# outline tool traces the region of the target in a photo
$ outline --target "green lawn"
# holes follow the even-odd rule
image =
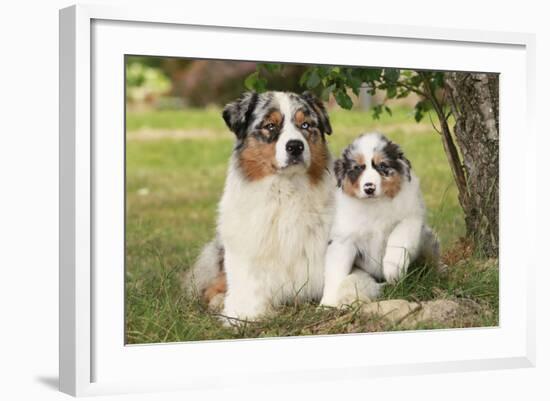
[[[216,317],[209,313],[199,301],[182,296],[177,276],[193,262],[201,247],[214,233],[217,203],[222,193],[227,163],[233,144],[233,136],[225,127],[219,109],[203,110],[161,111],[127,114],[127,155],[126,286],[127,308],[126,312],[127,342],[136,343],[344,332],[399,329],[368,320],[351,310],[339,311],[318,310],[315,305],[298,305],[281,308],[281,312],[258,325],[245,326],[238,331],[222,327]],[[439,137],[428,121],[416,124],[409,109],[396,109],[392,116],[385,115],[379,120],[373,120],[370,113],[337,109],[330,113],[334,133],[329,139],[331,150],[336,156],[357,134],[368,131],[380,131],[401,145],[420,179],[429,215],[429,221],[440,236],[443,252],[453,255],[457,253],[456,241],[465,234],[463,216],[457,200],[457,192]],[[438,298],[465,299],[479,306],[475,313],[459,322],[450,322],[448,327],[498,325],[498,269],[496,260],[484,261],[474,256],[452,264],[444,274],[422,267],[412,270],[409,276],[394,286],[386,286],[384,297],[423,300]],[[329,322],[319,326],[315,322]]]

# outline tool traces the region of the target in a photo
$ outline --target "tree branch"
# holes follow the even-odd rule
[[[413,92],[425,98],[429,96],[426,93],[419,89],[412,86],[401,81],[399,81],[398,80],[397,85],[405,88],[412,92]]]
[[[437,99],[435,94],[430,84],[429,77],[421,71],[417,72],[422,78],[426,96],[432,104],[440,122],[441,132],[441,136],[445,152],[449,161],[453,175],[459,191],[459,200],[464,211],[467,212],[469,205],[469,192],[465,175],[456,146],[452,137],[446,116],[442,106]]]

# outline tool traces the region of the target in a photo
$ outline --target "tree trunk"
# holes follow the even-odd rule
[[[467,194],[461,193],[461,202],[465,212],[467,235],[474,240],[477,249],[487,256],[497,256],[499,240],[499,79],[498,74],[452,72],[446,74],[445,81],[451,110],[456,122],[454,129],[454,135],[462,156],[463,167],[467,184]]]

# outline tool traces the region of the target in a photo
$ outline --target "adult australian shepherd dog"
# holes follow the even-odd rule
[[[326,255],[325,287],[321,304],[328,306],[339,306],[353,301],[353,297],[365,300],[376,298],[379,294],[382,282],[394,282],[405,274],[411,262],[422,257],[431,264],[438,262],[439,244],[435,235],[426,223],[426,213],[418,179],[411,169],[411,164],[398,145],[377,133],[361,135],[345,149],[340,159],[335,162],[334,169],[338,184],[335,200],[335,214]]]
[[[333,211],[333,200],[336,183],[332,170],[332,162],[325,137],[332,132],[328,116],[322,102],[309,93],[268,92],[260,94],[249,92],[224,107],[223,117],[228,127],[236,135],[236,143],[229,164],[223,195],[219,204],[216,238],[204,247],[196,263],[183,279],[185,288],[191,283],[208,301],[225,296],[223,314],[230,318],[253,319],[266,313],[273,307],[292,301],[320,300],[323,288],[324,261]]]

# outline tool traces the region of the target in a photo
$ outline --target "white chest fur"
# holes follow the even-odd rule
[[[342,191],[337,191],[335,203],[336,207],[334,222],[331,232],[331,239],[352,243],[359,256],[356,261],[358,265],[379,279],[383,279],[382,264],[389,235],[402,220],[415,215],[420,221],[424,219],[424,206],[420,191],[417,177],[412,174],[411,181],[406,183],[397,196],[392,199],[384,198],[368,200],[355,198],[347,195]]]
[[[393,283],[405,274],[410,263],[420,256],[435,260],[438,255],[438,242],[432,231],[425,224],[425,209],[420,190],[418,179],[411,173],[411,181],[405,182],[398,194],[393,198],[384,197],[377,199],[357,199],[338,189],[336,196],[335,216],[330,236],[332,241],[326,253],[324,294],[321,304],[331,306],[338,306],[350,302],[356,298],[364,300],[372,300],[380,294],[380,285],[375,282],[373,277]]]
[[[232,169],[228,175],[225,190],[220,204],[218,230],[224,247],[228,288],[225,314],[249,317],[257,315],[269,304],[274,306],[290,301],[295,298],[304,299],[320,298],[323,288],[324,258],[332,219],[334,182],[332,177],[328,172],[318,184],[312,185],[307,176],[302,173],[291,175],[274,175],[255,182],[244,181],[237,170]]]

